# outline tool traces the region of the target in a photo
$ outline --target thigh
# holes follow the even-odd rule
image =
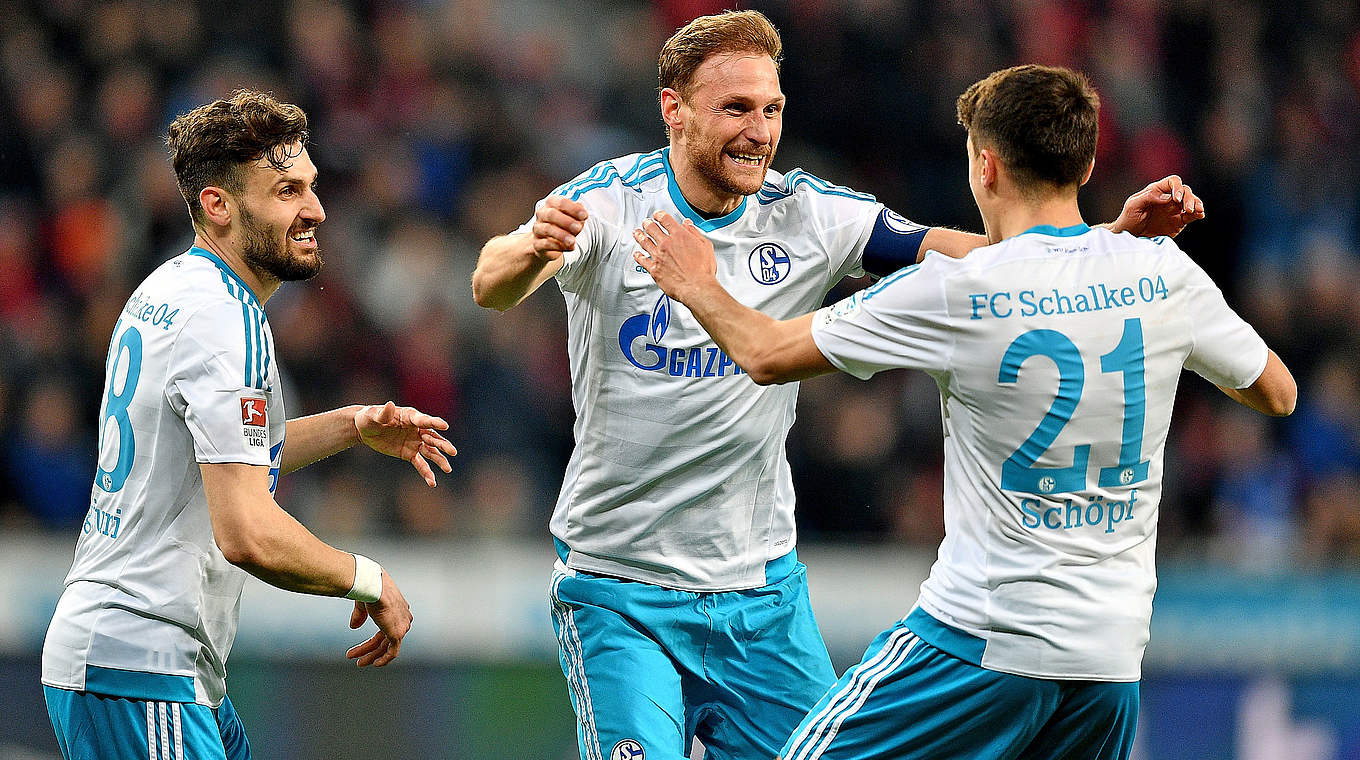
[[[793,574],[779,582],[755,590],[712,595],[715,609],[714,630],[704,661],[705,683],[696,685],[692,691],[701,697],[700,708],[691,715],[695,732],[706,747],[706,760],[766,760],[773,757],[811,708],[835,680],[834,670],[811,608],[804,569],[800,564]]]
[[[251,749],[242,723],[229,698],[224,698],[223,704],[209,715],[215,725],[227,760],[251,760]]]
[[[681,760],[688,756],[687,737],[684,728],[685,707],[678,668],[665,650],[634,618],[620,611],[619,596],[633,590],[646,594],[645,584],[626,584],[590,576],[575,576],[559,572],[555,573],[551,592],[553,621],[558,639],[560,659],[577,717],[578,747],[581,760]]]
[[[1126,760],[1131,753],[1136,730],[1139,704],[1139,683],[1077,682],[1063,685],[1064,696],[1052,717],[1021,756],[1022,760]]]
[[[48,710],[63,756],[67,760],[234,760],[249,760],[249,755],[225,755],[221,733],[211,710],[203,705],[130,699],[45,687]]]
[[[1034,737],[1058,703],[1059,693],[1057,683],[994,672],[965,662],[927,644],[900,623],[879,635],[861,662],[837,681],[793,733],[779,757],[785,760],[886,760],[890,758],[993,760],[1014,758]]]

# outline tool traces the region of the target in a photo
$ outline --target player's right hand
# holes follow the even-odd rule
[[[588,214],[584,205],[567,197],[554,195],[549,197],[535,212],[535,219],[532,229],[532,242],[534,254],[547,262],[560,258],[563,252],[575,249],[576,237],[582,229]]]
[[[350,627],[357,630],[370,616],[380,630],[368,640],[349,649],[346,653],[346,657],[355,661],[360,668],[370,665],[382,667],[396,658],[399,653],[401,641],[409,630],[413,620],[408,603],[395,583],[384,569],[383,574],[383,591],[378,601],[370,603],[356,602],[351,616]]]

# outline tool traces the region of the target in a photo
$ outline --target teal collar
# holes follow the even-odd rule
[[[254,306],[262,308],[256,296],[249,286],[244,282],[236,272],[214,253],[200,247],[194,246],[187,253],[191,255],[199,256],[207,259],[214,263],[222,272],[224,277],[229,277],[238,284]]]
[[[1078,224],[1062,228],[1058,228],[1051,225],[1039,225],[1026,230],[1019,234],[1037,233],[1057,237],[1074,237],[1084,234],[1091,229],[1086,223],[1078,223]]]
[[[745,210],[747,199],[745,196],[735,210],[721,217],[712,219],[706,218],[693,209],[681,192],[675,177],[669,158],[670,151],[669,147],[662,150],[670,197],[680,213],[691,221],[701,230],[708,232],[727,226],[736,221]]]

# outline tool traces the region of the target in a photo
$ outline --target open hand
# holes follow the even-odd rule
[[[634,239],[643,250],[633,252],[634,260],[647,271],[666,294],[687,305],[690,299],[700,288],[716,282],[716,260],[713,245],[692,222],[686,219],[682,223],[664,211],[658,211],[639,228],[634,231]]]
[[[390,401],[382,406],[365,406],[357,412],[354,421],[361,441],[375,451],[410,462],[431,488],[437,484],[429,462],[433,462],[445,473],[452,472],[447,457],[456,456],[456,448],[437,431],[448,430],[448,423],[441,418],[423,413],[411,407],[399,407]]]
[[[1141,237],[1165,236],[1174,237],[1189,223],[1205,217],[1204,204],[1177,175],[1171,175],[1151,184],[1127,199],[1120,216],[1110,227],[1114,232],[1127,231]]]

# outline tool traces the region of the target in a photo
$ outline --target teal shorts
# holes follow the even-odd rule
[[[241,721],[227,698],[216,710],[200,704],[132,699],[44,686],[48,712],[64,760],[251,760],[250,748]]]
[[[696,736],[706,747],[706,760],[768,760],[836,677],[809,603],[805,569],[792,553],[767,564],[767,585],[747,591],[697,593],[572,571],[555,570],[551,591],[553,621],[558,637],[561,662],[577,717],[578,745],[581,760],[684,760]]]
[[[1126,760],[1131,752],[1137,721],[1139,698],[1138,683],[1053,680],[1019,676],[986,669],[966,658],[974,651],[980,659],[981,640],[940,622],[919,609],[874,639],[860,664],[846,672],[809,713],[779,754],[780,760]]]

